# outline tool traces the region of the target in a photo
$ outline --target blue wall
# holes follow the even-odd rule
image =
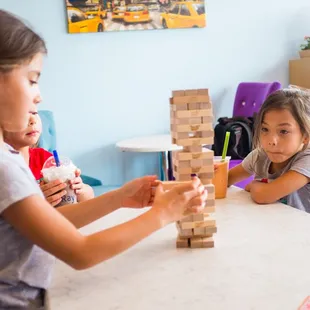
[[[299,45],[305,35],[310,35],[310,0],[285,1],[281,0],[262,0],[258,1],[240,0],[207,1],[208,27],[204,29],[166,30],[76,35],[67,34],[64,0],[0,0],[0,7],[12,11],[29,21],[46,39],[49,50],[41,82],[41,88],[44,101],[40,108],[54,110],[57,124],[59,153],[69,156],[80,166],[84,173],[100,178],[107,185],[118,185],[131,178],[147,173],[157,172],[158,165],[157,158],[152,154],[141,155],[120,153],[114,146],[117,141],[143,135],[169,133],[169,108],[168,99],[173,89],[210,88],[216,116],[231,114],[236,87],[240,81],[267,81],[278,80],[286,86],[288,82],[288,59],[298,57]]]

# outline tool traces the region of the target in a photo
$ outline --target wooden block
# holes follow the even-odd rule
[[[189,110],[188,108],[188,104],[178,104],[180,105],[171,104],[171,107],[172,111],[185,111]],[[200,108],[199,106],[198,108]]]
[[[215,199],[213,199],[208,197],[206,201],[205,208],[206,209],[210,207],[211,208],[215,207]]]
[[[172,95],[173,97],[184,96],[185,95],[185,91],[183,90],[175,90],[177,91],[172,91]]]
[[[204,178],[199,177],[200,180],[202,184],[206,185],[211,184],[212,184],[212,179]]]
[[[173,163],[176,167],[181,168],[199,168],[207,166],[212,167],[209,169],[214,169],[213,164],[213,160],[211,159],[201,159],[183,160],[179,160],[175,158],[173,158]]]
[[[202,109],[200,107],[200,103],[188,103],[188,110],[195,110]]]
[[[215,213],[215,200],[214,203],[212,206],[208,206],[206,205],[203,211],[204,214],[210,214]]]
[[[189,90],[185,90],[185,95],[188,96],[197,95],[198,94],[198,90],[196,89],[193,89]]]
[[[189,243],[189,247],[192,248],[201,248],[203,247],[202,238],[200,237],[192,237],[191,239],[190,237]]]
[[[202,124],[202,117],[184,118],[177,118],[176,116],[176,112],[172,111],[170,114],[170,122],[171,124],[182,125],[193,125]]]
[[[214,241],[213,237],[204,237],[206,238],[202,238],[202,244],[203,248],[213,248],[214,246]]]
[[[184,149],[179,151],[174,151],[172,154],[172,158],[178,160],[204,160],[206,159],[213,160],[214,156],[214,155],[213,151],[206,148],[204,148],[200,146],[192,146],[190,147],[184,147]],[[192,149],[194,151],[190,152],[188,151],[188,149]]]
[[[210,215],[206,215],[203,213],[199,213],[197,214],[193,214],[192,216],[192,220],[193,222],[200,221],[204,221],[206,217],[207,219],[209,216]]]
[[[181,239],[178,235],[176,242],[176,247],[179,248],[188,248],[189,246],[189,239]]]
[[[195,222],[189,222],[181,223],[180,227],[182,228],[180,229],[190,229],[204,227],[211,227],[216,226],[216,221],[210,217],[206,217],[208,218],[203,221]]]
[[[199,95],[208,95],[209,97],[209,89],[198,89],[197,91]]]
[[[198,134],[197,137],[205,138],[208,137],[214,137],[214,131],[212,130],[206,130],[202,131],[198,131],[197,134]]]
[[[178,185],[189,183],[189,182],[191,179],[188,181],[162,181],[161,183],[163,186],[163,188],[165,191],[170,190],[175,186]]]
[[[189,133],[187,132],[178,132],[172,131],[171,134],[172,137],[176,139],[186,139],[190,138],[189,135]]]
[[[207,131],[213,131],[213,125],[211,124],[173,124],[175,123],[171,124],[171,130],[177,132],[193,132],[202,131],[200,132]]]
[[[215,193],[215,188],[213,184],[209,184],[205,185],[206,190],[207,188],[208,193]]]
[[[196,236],[204,237],[205,236],[209,236],[217,232],[217,227],[213,226],[213,227],[194,228],[193,231],[193,235]]]
[[[215,192],[211,192],[211,194],[208,190],[208,200],[213,200],[211,201],[215,200],[216,196],[215,198]]]
[[[196,228],[192,230],[192,236],[196,236],[197,238],[197,236],[202,237],[212,236],[213,235],[212,233],[208,233],[206,232],[206,228]]]
[[[210,97],[207,95],[186,95],[184,96],[176,96],[178,97],[173,96],[173,102],[174,104],[178,104],[191,103],[210,102]]]
[[[212,124],[213,122],[213,116],[203,116],[202,119],[202,123],[205,124]]]
[[[205,144],[208,145],[213,145],[214,141],[214,139],[213,137],[209,137],[207,138],[197,138],[179,139],[175,139],[175,144],[182,146],[197,146]]]
[[[209,165],[213,166],[213,160],[211,159],[193,159],[191,160],[190,161],[190,166],[193,167],[205,166]]]
[[[192,179],[191,175],[189,174],[180,174],[175,171],[173,171],[173,174],[177,182],[178,181],[191,181]]]
[[[190,153],[200,153],[204,152],[204,149],[202,145],[188,145],[190,146],[186,146],[183,148],[183,152]],[[193,159],[195,159],[194,157]]]
[[[212,109],[202,109],[200,110],[195,110],[181,111],[177,111],[175,112],[176,116],[174,117],[179,118],[195,118],[209,116],[213,116],[213,114]],[[183,98],[181,97],[180,97],[178,98]]]
[[[199,103],[198,109],[212,109],[212,107],[211,103],[203,102],[205,103]]]
[[[199,174],[199,178],[202,179],[210,180],[210,179],[212,180],[214,176],[214,171],[210,172],[206,173],[201,173]],[[214,166],[213,169],[214,170]],[[211,167],[210,170],[211,171]]]
[[[212,171],[213,171],[214,167],[209,165],[209,166],[191,167],[184,167],[182,168],[178,166],[174,165],[174,171],[175,171],[180,174],[198,174],[199,176],[199,173],[208,173]]]
[[[181,219],[179,222],[180,226],[182,223],[190,222],[193,222],[193,214],[189,214],[191,215],[188,215]]]

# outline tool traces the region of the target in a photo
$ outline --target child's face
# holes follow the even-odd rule
[[[267,154],[268,158],[274,163],[284,163],[301,150],[303,146],[307,139],[303,136],[301,132],[300,127],[294,118],[289,110],[285,109],[281,110],[272,110],[266,113],[264,117],[261,129],[260,136],[260,143],[262,147]]]
[[[43,56],[41,54],[37,54],[30,63],[26,63],[14,69],[10,73],[0,74],[0,126],[2,130],[13,132],[18,132],[24,130],[27,126],[29,117],[29,113],[33,113],[37,111],[36,105],[41,101],[41,98],[38,83],[39,78],[42,67]]]
[[[22,131],[18,132],[8,132],[4,131],[4,141],[10,145],[17,150],[23,147],[29,146],[29,147],[33,146],[38,142],[40,135],[42,131],[42,125],[41,120],[38,114],[36,113],[32,113],[28,114],[29,117],[28,124],[27,128]]]

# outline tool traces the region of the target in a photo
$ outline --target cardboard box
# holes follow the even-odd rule
[[[295,85],[297,85],[304,88],[310,89],[310,58],[301,58],[303,59],[291,60],[289,62],[289,83]]]

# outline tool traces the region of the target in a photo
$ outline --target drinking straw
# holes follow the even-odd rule
[[[231,132],[227,131],[225,136],[224,147],[223,145],[222,160],[220,161],[225,162],[226,157],[227,153],[228,147],[230,137],[230,133]]]
[[[53,154],[57,168],[58,167],[60,166],[60,162],[58,154],[56,150],[53,150]]]

